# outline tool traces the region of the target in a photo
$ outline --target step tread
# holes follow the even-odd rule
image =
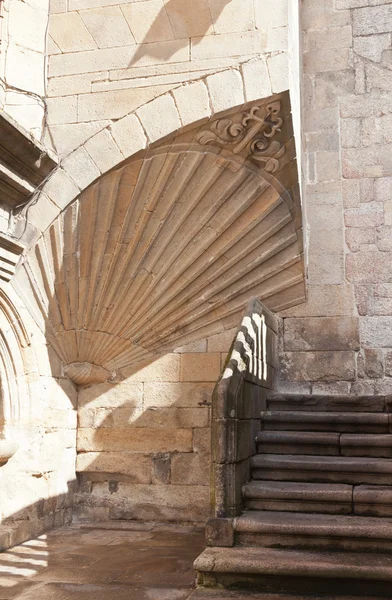
[[[308,444],[313,445],[317,444],[330,445],[339,445],[339,433],[329,432],[313,432],[291,431],[277,431],[265,430],[257,433],[256,439],[257,443],[289,443],[287,444],[295,443]]]
[[[347,446],[386,447],[392,446],[392,434],[381,434],[351,433],[342,433],[340,436],[340,446]]]
[[[292,512],[264,511],[249,511],[236,518],[234,524],[235,530],[240,533],[294,535],[340,537],[382,539],[392,539],[392,518],[385,518],[322,514],[312,514]]]
[[[318,483],[296,482],[264,481],[251,481],[244,486],[243,491],[244,498],[266,499],[307,500],[314,502],[351,502],[353,486],[344,484],[326,484]]]
[[[255,574],[264,575],[324,578],[355,579],[364,579],[378,581],[392,581],[392,555],[356,552],[322,552],[290,550],[278,550],[270,548],[250,547],[214,548],[205,549],[194,563],[194,568],[200,572]]]
[[[330,456],[265,454],[259,454],[252,457],[251,462],[252,469],[270,468],[328,471],[372,473],[392,473],[392,459],[360,457]]]
[[[365,413],[345,412],[318,412],[296,411],[261,411],[261,419],[265,421],[295,422],[324,423],[340,423],[345,422],[350,423],[373,424],[384,424],[388,423],[389,415],[385,413],[375,413],[369,412]]]

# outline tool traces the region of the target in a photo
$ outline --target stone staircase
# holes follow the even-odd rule
[[[254,589],[266,593],[300,594],[306,596],[317,594],[392,597],[392,413],[392,399],[384,398],[274,396],[269,399],[267,410],[261,413],[261,429],[256,438],[257,453],[251,459],[251,480],[242,489],[244,511],[237,518],[224,520],[227,533],[221,538],[226,547],[209,546],[195,562],[199,586]],[[227,535],[228,526],[233,531]]]

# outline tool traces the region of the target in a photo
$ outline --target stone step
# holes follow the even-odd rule
[[[392,517],[392,487],[388,487],[367,485],[361,485],[353,487],[353,494],[354,510],[355,514],[362,515],[376,516],[380,517],[388,516]]]
[[[341,433],[316,431],[312,432],[304,431],[263,430],[257,433],[256,440],[259,453],[316,455],[331,456],[340,456],[379,457],[392,458],[392,434]]]
[[[265,430],[258,433],[256,437],[256,441],[259,453],[288,454],[302,454],[339,456],[340,452],[339,439],[341,434],[332,432],[314,432],[292,431],[273,431]]]
[[[353,487],[349,485],[337,484],[319,484],[298,482],[262,481],[251,481],[243,487],[243,496],[245,500],[245,505],[248,509],[255,510],[280,511],[292,511],[318,513],[349,514],[353,511]]]
[[[340,457],[301,455],[287,455],[259,454],[251,458],[252,478],[258,480],[291,481],[299,481],[319,483],[334,482],[334,483],[392,485],[392,461],[384,458]]]
[[[341,597],[345,595],[391,597],[392,581],[392,554],[362,553],[320,552],[285,550],[256,547],[233,547],[231,548],[208,548],[195,560],[194,567],[197,572],[198,585],[209,587],[245,587],[264,592],[309,595],[313,594],[334,595]]]
[[[354,596],[336,596],[324,595],[320,596],[298,595],[275,593],[261,593],[253,591],[239,590],[228,590],[199,587],[190,595],[190,600],[364,600],[364,597]],[[381,597],[370,596],[366,596],[366,600],[380,600]]]
[[[268,398],[267,403],[268,409],[272,411],[300,411],[343,412],[390,412],[392,401],[391,397],[385,396],[358,396],[336,395],[309,395],[287,394],[271,393]]]
[[[358,456],[379,457],[392,458],[392,435],[388,434],[381,434],[377,435],[367,434],[341,434],[340,439],[340,453],[344,456]]]
[[[321,514],[308,514],[293,512],[248,511],[235,519],[234,526],[236,543],[240,545],[269,547],[340,550],[373,552],[392,552],[392,519],[385,518]]]
[[[261,416],[262,429],[267,430],[300,431],[324,431],[352,433],[389,433],[389,419],[392,415],[384,413],[324,412],[278,411],[262,411]]]

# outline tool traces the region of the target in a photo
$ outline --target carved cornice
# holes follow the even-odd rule
[[[278,141],[272,139],[280,129],[284,120],[279,116],[281,109],[281,104],[279,100],[262,106],[254,106],[248,111],[241,113],[238,121],[226,118],[218,119],[212,122],[208,129],[200,132],[196,139],[201,145],[217,145],[223,147],[229,147],[233,154],[243,156],[259,163],[266,172],[275,173],[280,167],[279,159],[285,154],[285,146]]]
[[[11,280],[15,272],[16,267],[24,250],[24,246],[14,240],[9,238],[2,234],[0,234],[0,279],[7,282]]]
[[[35,140],[5,113],[0,111],[0,203],[14,209],[27,203],[36,189],[57,165],[57,160],[54,154],[50,153],[42,144]]]

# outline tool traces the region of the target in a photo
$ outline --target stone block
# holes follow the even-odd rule
[[[334,350],[338,351],[343,350],[359,350],[360,345],[359,340],[359,327],[358,318],[354,317],[311,317],[307,318],[284,318],[284,347],[285,351],[301,351],[318,350],[327,351]]]
[[[166,407],[159,408],[153,407],[140,412],[127,408],[120,408],[115,411],[113,415],[113,423],[115,427],[123,427],[128,425],[139,427],[165,427],[170,428],[174,427],[183,428],[200,428],[209,426],[209,407],[188,408]]]
[[[210,97],[211,106],[213,113],[218,113],[233,107],[241,105],[244,103],[244,95],[242,78],[238,70],[226,70],[207,77],[206,80]]]
[[[365,66],[366,72],[366,91],[371,92],[373,88],[384,90],[389,92],[392,91],[392,85],[390,77],[390,70],[380,66],[370,63]]]
[[[191,40],[191,60],[196,61],[224,57],[241,57],[241,59],[263,53],[266,43],[266,37],[264,32],[258,31],[250,31],[240,34],[232,33],[202,37],[193,37]]]
[[[226,33],[250,31],[255,29],[255,13],[253,0],[233,0],[228,3],[224,0],[213,0],[210,2],[213,27],[215,34],[222,34]]]
[[[211,400],[214,383],[177,383],[155,382],[146,382],[144,385],[144,401],[143,405],[144,409],[149,408],[173,407],[180,408],[197,408],[200,403],[210,403]]]
[[[360,321],[360,325],[361,343],[363,346],[367,346],[371,348],[392,348],[392,316],[365,316]]]
[[[83,52],[69,52],[65,54],[50,56],[49,65],[49,77],[56,76],[81,74],[112,69],[127,69],[131,65],[137,64],[138,67],[142,66],[155,65],[170,62],[176,63],[189,61],[189,52],[188,45],[184,46],[183,40],[169,40],[171,41],[159,42],[144,46],[144,51],[136,46],[125,46],[113,48],[105,48]]]
[[[261,30],[267,30],[282,27],[286,27],[288,23],[288,8],[286,0],[265,0],[262,2],[255,2],[256,27]]]
[[[200,340],[187,344],[184,346],[179,347],[174,350],[174,352],[182,354],[185,353],[202,352],[206,352],[207,350],[207,341],[205,338],[204,340]]]
[[[237,331],[236,328],[234,328],[219,334],[207,338],[207,342],[208,352],[228,352],[230,349]]]
[[[58,47],[65,53],[90,50],[96,49],[98,47],[83,21],[79,13],[75,11],[50,15],[49,34]]]
[[[344,148],[360,147],[362,143],[361,133],[361,121],[358,119],[341,119],[341,143]]]
[[[43,4],[40,10],[31,6],[26,2],[12,2],[9,6],[8,22],[7,26],[10,44],[24,47],[44,54],[45,50],[45,38],[47,23],[47,16]]]
[[[55,125],[67,123],[77,123],[77,96],[67,96],[63,97],[47,98],[48,118],[48,125]]]
[[[214,547],[230,547],[234,546],[234,534],[233,519],[217,518],[209,518],[206,524],[206,530],[205,534],[206,538],[206,545]]]
[[[45,96],[45,83],[44,79],[45,67],[45,59],[43,53],[31,50],[14,45],[9,45],[7,49],[7,59],[5,65],[5,77],[8,85],[42,96]]]
[[[146,148],[147,143],[147,139],[139,120],[136,115],[130,114],[112,124],[110,128],[111,133],[122,154],[127,158]]]
[[[383,375],[384,366],[383,364],[383,352],[377,349],[371,349],[367,348],[364,350],[365,358],[365,373],[368,378],[381,378]]]
[[[348,248],[353,252],[356,252],[360,250],[366,250],[370,246],[374,245],[376,241],[376,232],[374,228],[368,227],[370,228],[362,228],[364,229],[355,228],[347,229],[345,233],[345,237]]]
[[[241,66],[241,70],[244,83],[245,97],[246,102],[257,100],[263,98],[269,97],[272,93],[270,78],[265,58],[246,62]]]
[[[130,3],[123,7],[123,12],[131,30],[134,38],[138,44],[156,42],[173,39],[173,34],[167,12],[165,9],[163,0],[148,0],[145,2],[138,2]]]
[[[385,34],[373,35],[354,38],[354,52],[359,55],[375,62],[381,62],[383,51],[388,49],[391,44],[390,33]]]
[[[152,456],[152,462],[153,466],[152,481],[153,484],[162,484],[166,485],[170,483],[171,479],[171,457],[170,453],[158,453]]]
[[[87,152],[83,147],[79,147],[63,161],[62,166],[67,175],[70,176],[80,189],[84,189],[91,183],[101,175],[100,171]]]
[[[302,26],[304,30],[313,29],[318,29],[348,25],[350,24],[350,10],[336,10],[334,0],[324,0],[323,4],[316,3],[311,0],[305,0],[302,9]]]
[[[177,453],[173,455],[171,463],[171,480],[172,484],[191,485],[200,485],[209,486],[209,481],[210,477],[209,470],[209,460],[205,454],[201,455],[194,453]]]
[[[324,49],[309,52],[305,52],[303,56],[304,64],[304,72],[313,75],[323,72],[336,71],[341,71],[351,67],[352,56],[352,52],[350,48],[330,48],[327,54]]]
[[[104,129],[85,142],[84,147],[99,169],[103,173],[120,164],[125,159],[115,141],[108,130]]]
[[[367,203],[360,206],[346,210],[344,215],[344,219],[346,227],[362,228],[373,227],[378,227],[384,224],[384,206],[380,203]]]
[[[118,452],[84,452],[78,453],[76,463],[76,471],[80,473],[94,473],[117,474],[126,475],[128,480],[137,483],[151,483],[152,479],[152,464],[150,455],[137,454],[133,452],[120,451]]]
[[[320,151],[316,153],[316,169],[317,181],[326,181],[339,179],[341,175],[341,171],[340,154],[338,151]]]
[[[381,283],[390,280],[390,264],[391,258],[390,253],[373,251],[366,251],[358,253],[346,255],[346,272],[347,280],[354,283]]]
[[[122,11],[119,6],[105,6],[90,10],[86,10],[79,13],[84,23],[98,47],[102,48],[131,45],[135,44],[135,39],[133,36]]]
[[[81,122],[108,119],[119,119],[125,116],[148,103],[155,98],[172,87],[170,86],[162,86],[157,86],[123,89],[116,90],[112,91],[96,92],[92,94],[83,94],[79,96],[78,103],[78,120]],[[157,122],[156,127],[165,127],[165,124],[159,124],[159,119],[155,117]]]
[[[272,29],[267,31],[267,40],[265,50],[268,53],[272,53],[276,52],[287,51],[288,45],[288,28],[286,27]]]
[[[284,379],[292,381],[350,381],[354,380],[356,372],[355,365],[355,352],[349,351],[338,352],[330,351],[325,352],[286,352],[281,355],[281,372]]]
[[[181,127],[181,123],[177,108],[171,95],[165,95],[159,97],[145,105],[140,107],[136,112],[148,137],[150,142],[154,142],[177,130]]]
[[[379,33],[390,33],[392,29],[392,7],[389,3],[385,5],[359,8],[353,10],[353,32],[354,36],[369,35],[373,35]]]
[[[216,382],[221,372],[220,359],[220,353],[215,353],[201,354],[199,353],[181,354],[180,381],[189,382],[194,382],[198,381],[203,382]]]
[[[48,90],[47,88],[48,97],[65,97],[67,96],[88,93],[92,91],[92,85],[98,82],[107,80],[109,77],[109,71],[100,71],[102,72],[84,73],[76,75],[68,75],[57,77],[51,77],[48,81]]]
[[[385,353],[385,375],[388,377],[392,377],[392,352],[390,351],[389,351]]]
[[[90,409],[103,408],[115,408],[123,406],[132,407],[141,407],[143,398],[143,384],[140,382],[135,382],[127,380],[118,384],[105,383],[96,385],[81,389],[78,395],[78,404],[79,408],[86,406]]]
[[[194,429],[193,434],[193,452],[201,454],[210,455],[211,449],[211,430],[209,427],[207,428]]]
[[[337,285],[345,283],[344,262],[345,254],[344,256],[343,248],[341,251],[318,253],[314,253],[310,254],[309,259],[308,271],[309,277],[309,282],[312,286],[331,285]]]
[[[281,53],[270,56],[267,60],[268,68],[270,74],[271,88],[273,93],[279,93],[288,89],[289,89],[289,68],[288,55],[285,53]]]
[[[352,33],[351,26],[347,25],[342,27],[329,27],[324,29],[310,30],[305,35],[305,46],[307,51],[322,50],[326,48],[350,48],[352,45]]]
[[[77,446],[79,452],[88,452],[93,451],[100,452],[121,452],[126,451],[142,453],[171,452],[192,452],[192,429],[186,429],[149,428],[147,436],[145,428],[133,428],[131,432],[129,428],[119,429],[90,429],[84,428],[78,430],[78,437]]]
[[[319,73],[314,76],[314,107],[318,109],[333,108],[341,104],[341,97],[353,93],[355,89],[355,74],[353,69],[347,69],[346,70],[325,72]]]
[[[190,84],[186,84],[173,90],[173,95],[179,114],[182,124],[185,126],[203,119],[208,119],[211,115],[211,108],[210,106],[208,90],[206,86],[201,80]]]

